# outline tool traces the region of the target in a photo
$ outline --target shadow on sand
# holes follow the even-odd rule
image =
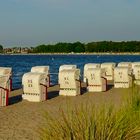
[[[11,94],[13,94],[13,96],[9,97],[9,105],[12,105],[22,101],[22,93],[21,92],[23,91],[18,91],[17,89],[13,90]],[[59,96],[59,88],[56,88],[56,89],[52,91],[48,91],[48,98],[49,100],[54,98],[58,96]],[[81,90],[81,95],[85,94],[87,92],[87,88],[86,87],[82,87]],[[15,94],[17,91],[19,92],[17,93],[19,94]]]
[[[107,86],[107,91],[112,89],[114,86],[115,85],[110,84],[108,85]]]
[[[81,95],[85,94],[87,92],[87,88],[85,87],[81,87]]]
[[[59,96],[59,91],[49,91],[48,94],[48,99],[51,99],[56,97]]]
[[[22,95],[15,95],[17,96],[13,96],[9,98],[9,105],[15,104],[22,101]]]

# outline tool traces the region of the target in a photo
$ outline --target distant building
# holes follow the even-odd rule
[[[30,53],[32,52],[33,48],[23,47],[25,48],[18,47],[15,47],[11,48],[4,48],[4,53],[8,54],[19,53],[25,54]]]

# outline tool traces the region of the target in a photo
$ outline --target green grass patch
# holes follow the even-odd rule
[[[41,140],[139,140],[140,138],[140,96],[139,92],[137,88],[133,88],[132,94],[124,103],[119,109],[117,109],[112,105],[107,106],[103,105],[98,108],[94,106],[92,102],[84,103],[78,106],[74,106],[69,104],[67,105],[66,110],[61,108],[59,111],[59,114],[55,115],[51,115],[48,113],[45,114],[46,124],[47,125],[43,125],[39,131]]]

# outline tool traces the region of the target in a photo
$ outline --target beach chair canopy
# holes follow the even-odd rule
[[[132,86],[132,70],[128,67],[116,67],[114,71],[114,87],[117,88],[128,88]]]
[[[66,69],[68,70],[64,69],[66,70],[62,70],[59,72],[59,76],[60,88],[76,88],[77,84],[76,86],[76,81],[79,80],[79,71],[81,70],[77,69]]]
[[[0,67],[0,75],[6,75],[11,76],[12,72],[12,68],[8,67]]]
[[[129,67],[131,70],[132,66],[132,63],[130,62],[120,62],[119,64],[118,62],[118,67]]]
[[[133,70],[135,66],[140,66],[140,62],[133,62],[132,64],[132,68]]]
[[[90,68],[87,70],[87,74],[88,84],[100,84],[101,82],[101,78],[104,77],[104,69],[98,68]]]
[[[116,67],[114,71],[114,81],[125,82],[129,81],[129,76],[132,76],[131,71],[128,67]]]
[[[100,65],[102,66],[100,67],[105,69],[105,76],[107,79],[108,80],[113,80],[114,78],[114,69],[116,65],[116,63],[103,63]]]
[[[84,71],[85,71],[90,68],[100,68],[101,64],[97,63],[87,63],[89,64],[85,64],[84,67]]]
[[[59,68],[59,73],[62,69],[63,70],[76,69],[78,67],[75,65],[61,65]]]
[[[42,91],[40,84],[41,85],[42,84],[46,85],[46,75],[42,73],[34,73],[30,72],[25,74],[24,73],[22,80],[23,89],[25,93],[36,93],[40,94]]]
[[[49,66],[35,66],[31,68],[31,72],[33,72],[46,73],[48,76],[49,72]]]
[[[85,64],[84,67],[84,82],[86,82],[87,70],[90,68],[100,68],[101,65],[98,63],[87,63],[89,64]]]
[[[87,71],[87,88],[89,92],[97,92],[106,91],[107,83],[107,81],[105,77],[104,78],[105,74],[103,73],[105,73],[104,69],[100,68],[89,68]]]
[[[7,82],[6,83],[5,82],[6,86],[4,86],[7,90],[8,88],[10,92],[12,89],[12,78],[11,80],[12,72],[12,68],[8,67],[0,67],[0,76],[4,77],[5,80],[3,80]]]

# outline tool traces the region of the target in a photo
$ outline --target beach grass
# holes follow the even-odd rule
[[[92,102],[89,101],[88,103],[83,103],[77,106],[73,105],[72,106],[69,102],[66,106],[66,109],[60,108],[59,113],[55,115],[53,113],[53,115],[48,112],[46,112],[44,117],[46,120],[46,124],[40,127],[39,131],[40,137],[41,140],[139,140],[140,138],[140,95],[139,91],[135,86],[132,90],[132,94],[128,97],[130,98],[125,99],[121,107],[117,108],[116,108],[111,104],[107,105],[103,104],[99,108],[95,106]]]

